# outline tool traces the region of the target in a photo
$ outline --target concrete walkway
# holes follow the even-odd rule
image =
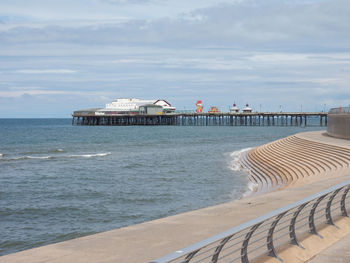
[[[301,138],[317,142],[329,144],[350,149],[350,140],[346,140],[333,137],[327,135],[326,131],[316,131],[312,132],[309,132],[299,133],[295,135]]]
[[[308,262],[311,263],[349,263],[350,261],[350,235],[348,235],[348,236],[329,247],[321,252]]]

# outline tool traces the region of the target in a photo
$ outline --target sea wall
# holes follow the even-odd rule
[[[307,132],[294,135],[263,145],[254,148],[245,154],[241,160],[242,166],[250,172],[249,175],[250,180],[256,184],[257,191],[264,192],[302,183],[308,183],[333,174],[340,170],[350,168],[350,146],[343,139],[340,145],[333,144],[337,139],[327,136],[323,136],[324,131],[319,132]]]
[[[338,138],[346,139],[350,139],[350,112],[349,108],[344,108],[342,109],[340,108],[336,110],[335,109],[331,110],[328,115],[328,120],[327,133],[331,136]]]

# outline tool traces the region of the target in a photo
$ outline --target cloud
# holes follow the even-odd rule
[[[67,0],[54,1],[36,0],[32,0],[30,5],[27,4],[27,0],[1,0],[0,20],[11,22],[30,21],[34,22],[38,21],[46,23],[49,22],[54,25],[59,21],[67,21],[76,22],[84,20],[97,21],[101,21],[114,20],[119,17],[126,17],[138,20],[142,19],[145,20],[168,17],[175,17],[182,13],[187,13],[195,9],[208,7],[223,2],[231,3],[238,0],[163,0],[77,0],[73,1]]]
[[[20,70],[16,70],[15,73],[24,74],[72,74],[77,72],[78,71],[67,69],[22,69]]]
[[[34,96],[38,97],[43,96],[55,98],[51,95],[72,95],[85,96],[96,97],[96,96],[105,98],[106,94],[110,94],[108,92],[102,91],[94,91],[90,92],[86,91],[82,91],[76,90],[77,91],[60,90],[56,90],[44,88],[24,87],[23,86],[21,90],[18,86],[16,89],[12,90],[4,91],[0,91],[0,97],[5,98],[15,98],[25,96]]]
[[[31,95],[29,96],[38,95],[48,95],[67,94],[74,94],[77,92],[71,92],[52,90],[33,89],[23,89],[25,90],[6,91],[0,91],[0,97],[5,98],[12,98],[26,96]]]
[[[45,22],[46,26],[42,28],[33,28],[24,26],[3,30],[0,34],[3,43],[48,43],[52,42],[71,43],[86,45],[96,44],[107,45],[113,43],[113,45],[157,45],[178,47],[201,46],[228,46],[238,48],[253,48],[261,50],[308,50],[343,49],[347,50],[350,45],[350,15],[350,2],[345,0],[325,1],[305,1],[269,0],[265,1],[248,0],[214,5],[195,10],[189,10],[175,17],[151,18],[131,18],[120,23],[116,21],[109,23],[98,23],[94,24],[77,26],[79,20],[71,20],[71,25],[66,25]],[[151,2],[160,10],[170,7],[169,3],[160,4]]]
[[[155,1],[153,0],[99,0],[103,3],[113,4],[120,5],[124,5],[128,4],[137,5],[147,4]]]

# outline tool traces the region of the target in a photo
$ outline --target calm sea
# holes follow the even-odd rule
[[[237,168],[237,158],[241,150],[260,145],[299,132],[324,129],[316,126],[304,128],[298,127],[174,127],[166,126],[101,127],[71,126],[71,119],[0,119],[0,255],[10,253],[147,221],[213,205],[241,198],[249,190],[247,175]]]

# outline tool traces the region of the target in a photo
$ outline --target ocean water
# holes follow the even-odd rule
[[[324,129],[324,127],[215,127],[145,126],[117,127],[89,126],[71,126],[71,119],[0,119],[0,255],[6,254],[147,221],[238,199],[250,192],[246,174],[239,169],[238,158],[244,150],[299,132]]]

